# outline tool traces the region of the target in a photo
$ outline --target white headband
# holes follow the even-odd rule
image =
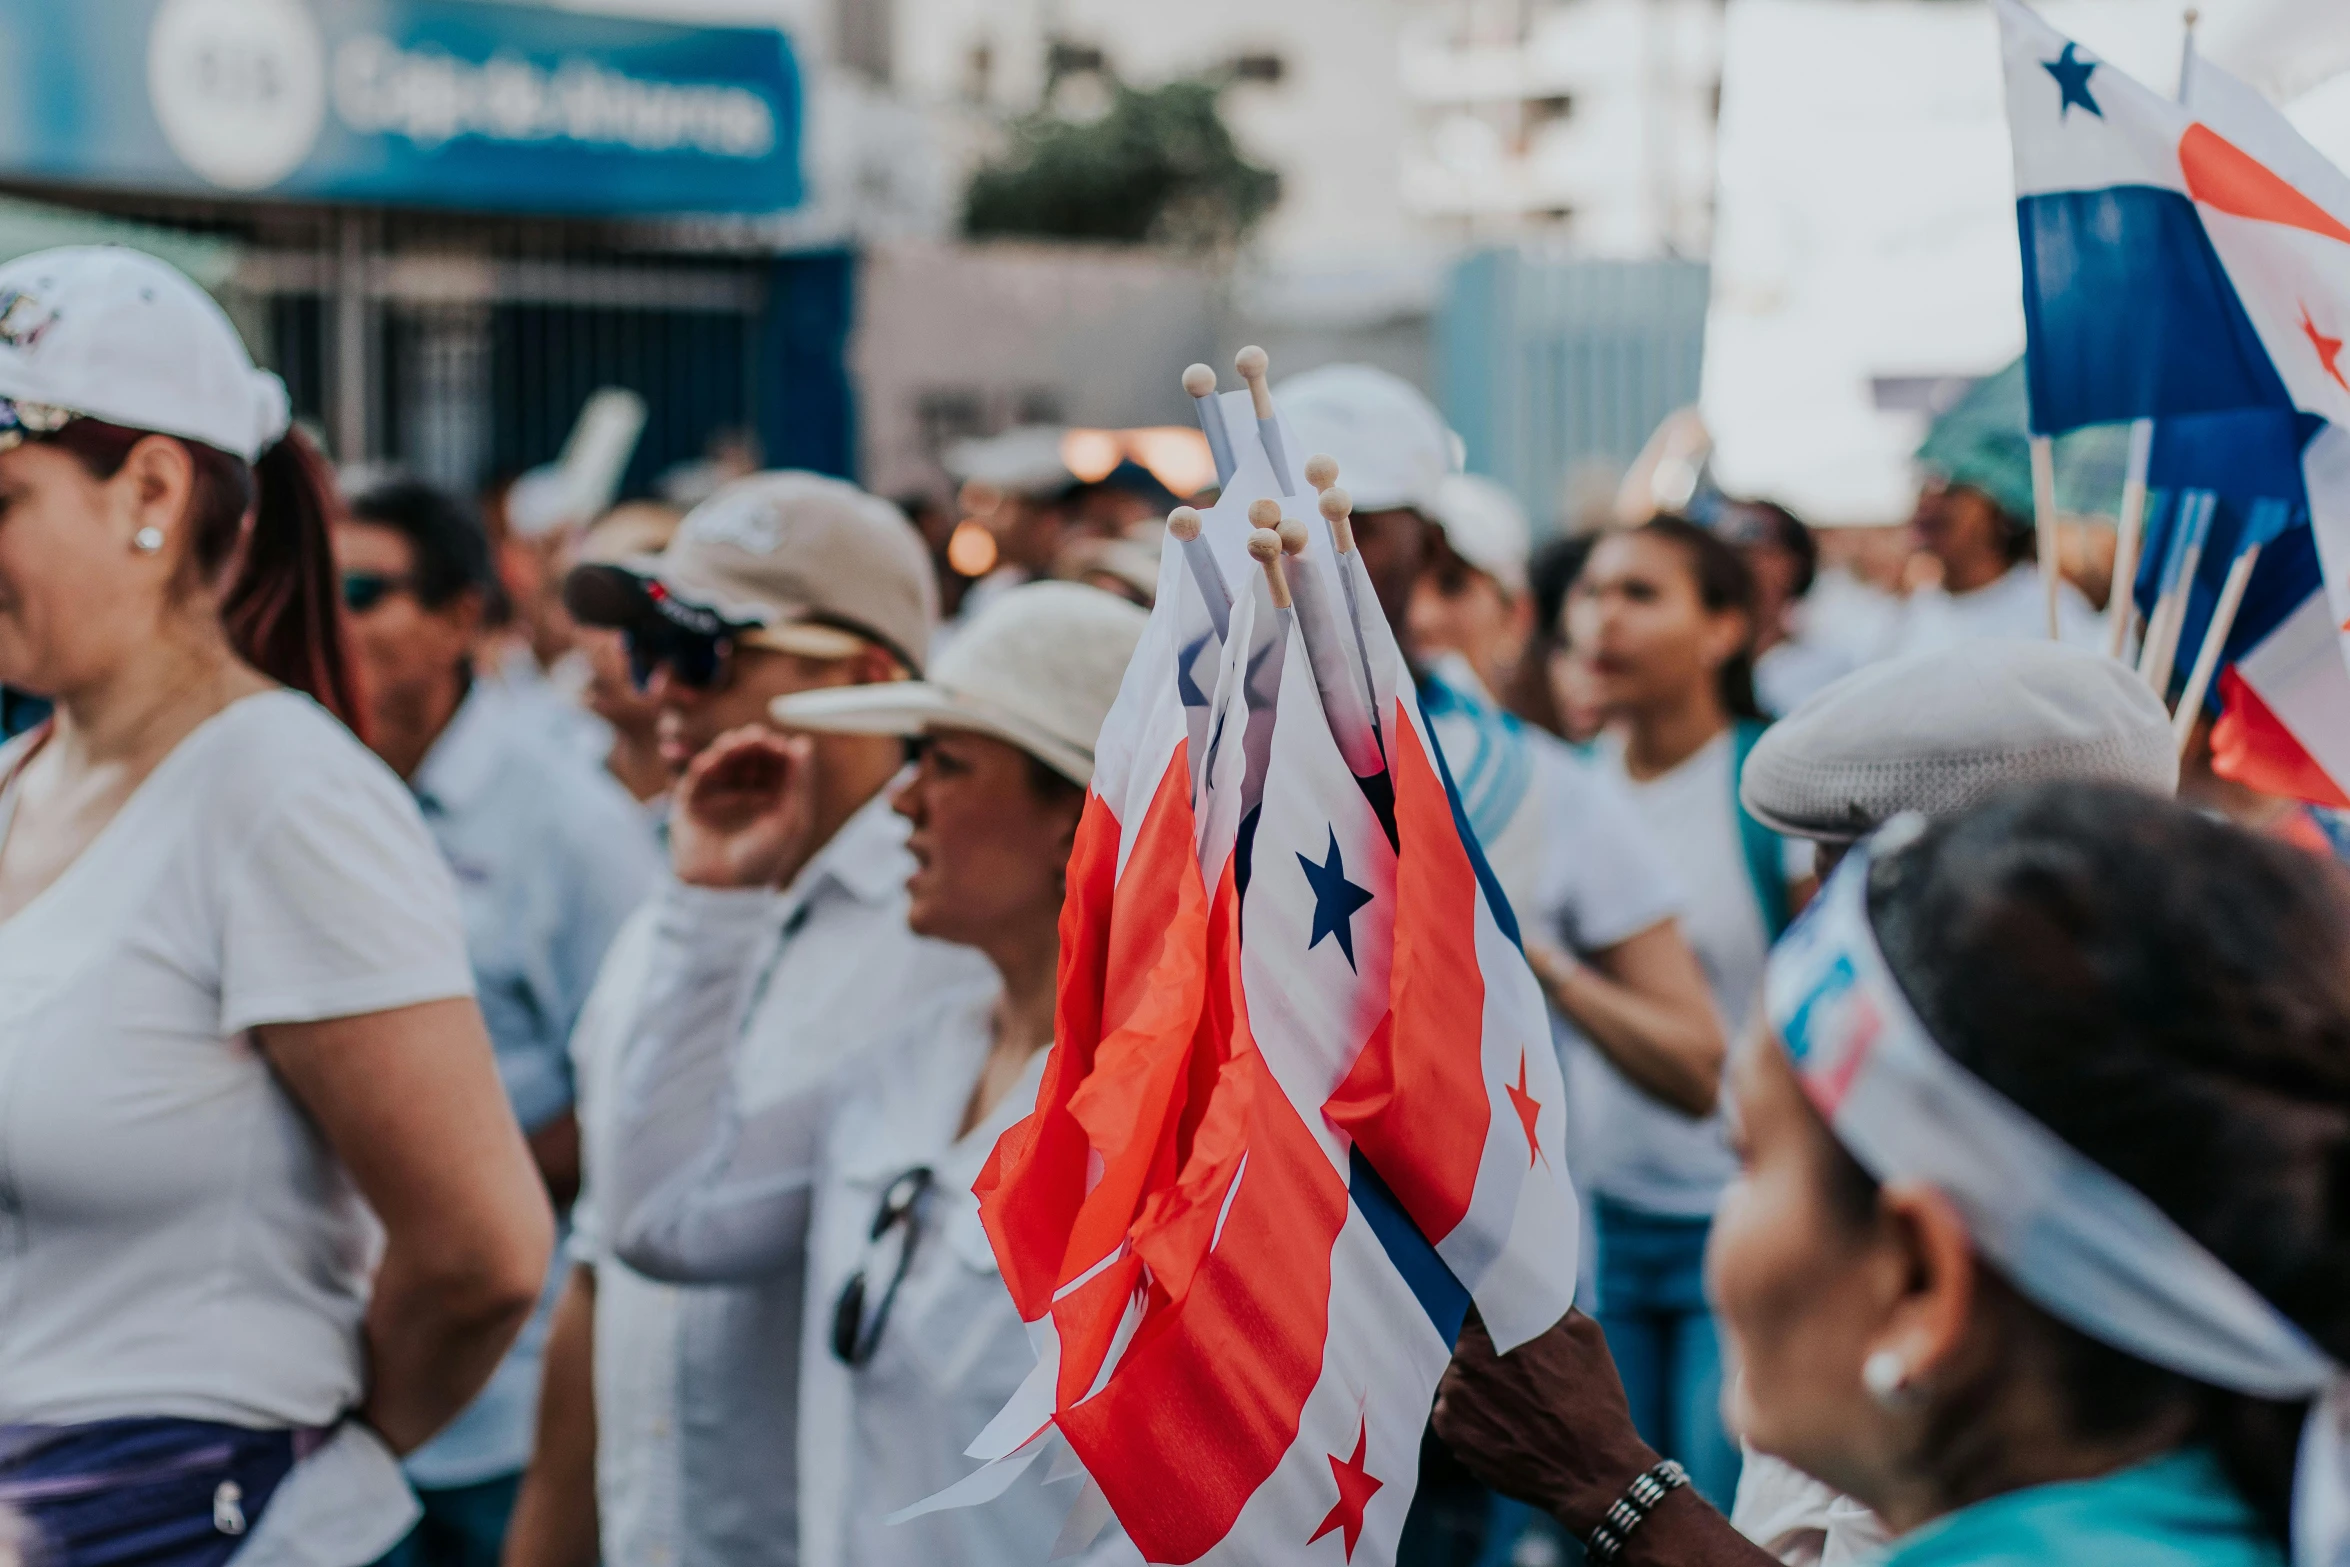
[[[1945,1054],[1918,1020],[1876,943],[1867,910],[1869,851],[1850,855],[1772,954],[1766,976],[1766,1010],[1810,1098],[1840,1142],[1875,1178],[1927,1181],[1959,1206],[1977,1246],[2026,1297],[2079,1331],[2147,1362],[2213,1386],[2272,1400],[2314,1399],[2295,1471],[2293,1531],[2295,1567],[2340,1567],[2350,1559],[2350,1390],[2340,1367],[2301,1330],[2133,1187],[2081,1154]],[[1896,847],[1914,832],[1915,817],[1896,819],[1875,842]]]

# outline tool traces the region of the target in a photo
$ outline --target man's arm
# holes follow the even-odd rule
[[[597,1567],[599,1547],[596,1477],[596,1416],[593,1392],[593,1321],[596,1279],[592,1268],[576,1263],[570,1270],[554,1311],[545,1348],[536,1432],[531,1461],[522,1480],[504,1548],[503,1567]]]
[[[1471,1314],[1440,1388],[1433,1418],[1438,1435],[1479,1479],[1496,1490],[1545,1509],[1579,1541],[1587,1538],[1631,1482],[1660,1461],[1634,1430],[1619,1378],[1596,1321],[1572,1311],[1552,1329],[1501,1357],[1481,1323]],[[1625,1567],[1778,1567],[1777,1560],[1744,1538],[1692,1488],[1670,1492],[1628,1537],[1618,1561]]]

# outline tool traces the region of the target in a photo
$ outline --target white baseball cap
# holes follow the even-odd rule
[[[1091,783],[1096,742],[1149,617],[1145,611],[1111,593],[1074,583],[1040,582],[1010,590],[988,604],[947,646],[923,681],[820,689],[779,698],[770,709],[776,721],[793,729],[912,736],[934,729],[971,731],[1011,743],[1078,784]]]
[[[198,442],[252,463],[284,435],[290,424],[289,394],[279,376],[257,368],[231,322],[215,301],[179,270],[138,250],[110,245],[57,248],[25,255],[0,267],[0,447],[55,430],[75,416]]]
[[[992,437],[964,439],[949,445],[942,454],[942,464],[957,482],[979,482],[1020,498],[1049,501],[1078,482],[1061,455],[1065,431],[1056,426],[1020,426]]]
[[[1409,508],[1433,516],[1444,478],[1461,470],[1464,445],[1427,398],[1400,377],[1368,365],[1342,364],[1321,367],[1284,380],[1276,391],[1276,402],[1301,444],[1299,459],[1325,453],[1339,464],[1338,484],[1350,494],[1355,511],[1364,513]]]
[[[1524,594],[1528,586],[1528,565],[1531,552],[1530,529],[1524,512],[1511,492],[1488,477],[1463,473],[1448,475],[1439,486],[1433,518],[1442,526],[1448,545],[1470,566],[1494,579],[1512,597]]]

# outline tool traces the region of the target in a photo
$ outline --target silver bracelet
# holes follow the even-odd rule
[[[1589,1560],[1604,1565],[1617,1561],[1628,1538],[1667,1494],[1688,1484],[1687,1472],[1675,1460],[1667,1459],[1635,1478],[1608,1510],[1585,1542]]]

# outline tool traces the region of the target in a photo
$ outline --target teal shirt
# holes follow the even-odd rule
[[[2094,1480],[2046,1485],[2003,1494],[1941,1518],[1894,1543],[1881,1567],[2285,1567],[2285,1555],[2205,1449],[2174,1453]]]

